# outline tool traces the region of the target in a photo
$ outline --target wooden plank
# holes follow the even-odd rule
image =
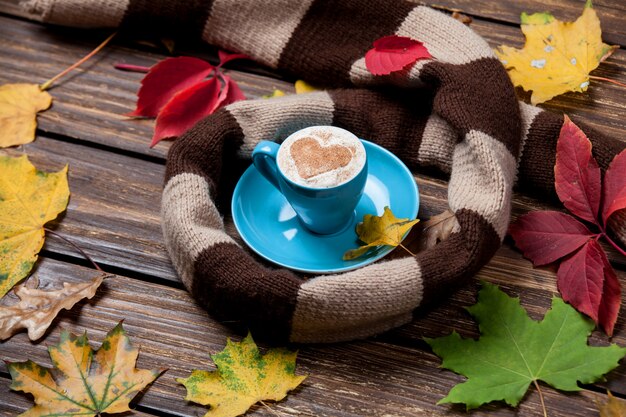
[[[70,239],[84,250],[98,262],[143,273],[162,278],[177,281],[165,249],[160,224],[159,213],[164,167],[160,164],[145,161],[80,145],[40,137],[35,142],[23,146],[23,150],[40,170],[57,170],[69,163],[70,202],[66,214],[51,224],[51,228]],[[75,250],[54,236],[49,236],[43,250],[80,257]],[[17,150],[5,150],[0,152],[17,155]]]
[[[23,147],[33,163],[41,170],[58,170],[66,164],[70,166],[69,176],[71,197],[67,212],[60,221],[55,221],[51,227],[61,234],[70,238],[98,262],[136,272],[178,282],[167,253],[161,231],[159,210],[164,170],[163,165],[76,144],[40,137],[34,142]],[[447,186],[444,181],[417,174],[416,178],[420,191],[421,198],[420,217],[425,218],[443,211],[447,208]],[[550,208],[545,204],[527,197],[519,196],[514,200],[514,216],[532,209]],[[75,250],[54,236],[49,236],[44,250],[79,257]],[[626,260],[611,248],[604,246],[617,267],[626,267]],[[15,155],[20,154],[15,150],[5,150],[0,152]],[[229,230],[234,237],[238,234],[232,226]],[[532,269],[529,262],[522,267],[526,270]],[[504,263],[508,257],[497,255]]]
[[[517,25],[520,23],[520,16],[523,11],[529,13],[549,11],[557,18],[564,21],[573,21],[581,14],[586,0],[534,0],[512,1],[470,0],[433,0],[427,2],[428,5],[446,10],[455,9],[472,16],[492,19]],[[624,14],[626,10],[626,5],[623,1],[607,0],[593,0],[593,5],[600,18],[603,31],[603,40],[608,43],[626,46],[626,25],[624,25]]]
[[[142,74],[116,70],[113,66],[117,61],[145,66],[150,66],[163,59],[164,55],[120,46],[122,42],[136,48],[137,44],[127,40],[117,40],[88,63],[78,69],[50,90],[54,98],[53,108],[39,115],[39,129],[43,132],[63,135],[77,140],[99,144],[160,158],[164,158],[170,143],[164,142],[153,149],[148,148],[153,130],[154,121],[127,118],[123,115],[134,108]],[[93,49],[108,33],[44,26],[0,16],[0,42],[3,46],[3,57],[0,74],[0,83],[18,82],[41,83],[55,75]],[[276,88],[293,92],[293,85],[280,80],[238,71],[226,70],[239,84],[248,98],[253,99],[272,92]],[[210,47],[200,43],[194,55],[207,58]]]
[[[153,121],[147,120],[130,120],[121,115],[133,109],[142,74],[122,72],[112,69],[113,62],[124,62],[148,66],[163,58],[160,54],[137,50],[136,45],[127,40],[119,40],[88,64],[51,91],[55,99],[53,108],[39,115],[40,131],[68,136],[77,140],[90,142],[161,158],[165,157],[169,144],[164,142],[153,149],[148,148],[152,132]],[[96,36],[92,32],[49,27],[0,16],[0,43],[4,44],[0,76],[0,82],[41,82],[59,72],[95,46],[107,34],[100,32]],[[626,128],[626,121],[622,116],[626,110],[621,87],[594,81],[586,94],[567,94],[548,103],[544,107],[560,112],[565,111],[575,120],[583,120],[605,133],[621,139]],[[291,84],[271,78],[231,70],[232,77],[238,81],[249,98],[255,98],[279,88],[289,92],[294,91]],[[477,20],[471,26],[495,47],[500,44],[519,45],[524,41],[518,28]],[[593,74],[626,82],[626,51],[618,51]],[[189,54],[205,56],[209,48],[200,44]]]
[[[168,367],[168,371],[155,382],[137,403],[142,409],[184,416],[200,415],[204,408],[183,402],[184,390],[173,378],[186,377],[193,368],[214,369],[208,355],[222,349],[227,336],[239,339],[230,329],[208,317],[204,311],[195,305],[186,292],[121,276],[116,276],[105,281],[102,288],[90,302],[81,303],[77,309],[62,313],[42,340],[31,344],[22,332],[0,345],[0,358],[11,361],[21,361],[28,358],[46,366],[50,365],[46,347],[58,342],[59,328],[66,328],[76,333],[87,331],[93,347],[97,347],[107,331],[121,319],[134,344],[142,347],[137,367],[150,369]],[[434,405],[455,384],[462,381],[461,377],[439,369],[439,360],[419,341],[412,347],[396,346],[380,339],[339,344],[299,346],[298,373],[310,375],[304,384],[284,401],[272,406],[283,415],[349,417],[364,416],[379,417],[466,415],[462,407]],[[594,416],[594,405],[588,399],[592,393],[566,395],[545,387],[544,392],[551,416]],[[63,281],[83,281],[95,274],[93,270],[47,259],[38,264],[37,273],[43,288],[53,288]],[[531,390],[518,410],[496,405],[487,406],[472,414],[479,416],[542,416],[537,393]],[[454,322],[459,317],[460,305],[448,306],[446,323]],[[258,408],[248,415],[271,416],[271,412],[263,408]],[[20,405],[12,393],[8,401]],[[6,372],[5,364],[0,364],[0,372]],[[467,299],[456,299],[465,304]]]

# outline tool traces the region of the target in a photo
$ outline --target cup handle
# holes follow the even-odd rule
[[[274,142],[268,141],[262,141],[257,144],[252,153],[253,163],[258,170],[270,183],[280,191],[278,180],[278,170],[276,162],[277,154],[280,146]]]

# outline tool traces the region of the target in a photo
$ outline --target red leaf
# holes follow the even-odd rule
[[[594,234],[589,231],[587,227],[571,216],[567,214],[555,211],[538,211],[529,213],[519,217],[517,221],[510,226],[509,232],[515,241],[517,247],[522,250],[524,256],[531,260],[535,266],[548,264],[571,253],[586,243]]]
[[[218,97],[220,89],[220,84],[216,76],[205,81],[196,84],[178,93],[163,107],[156,120],[155,132],[150,146],[154,147],[161,139],[179,136],[190,128],[197,122],[204,117],[211,114],[216,110],[218,103]]]
[[[591,143],[586,136],[566,115],[557,144],[557,150],[555,170],[555,188],[560,200],[569,211],[583,219],[598,224],[597,220],[601,194],[601,174],[599,166],[591,153]]]
[[[598,315],[598,323],[605,331],[607,335],[612,336],[615,323],[616,323],[621,303],[621,287],[617,276],[609,262],[603,250],[601,253],[604,266],[604,274],[605,278],[604,283],[602,299],[600,305]]]
[[[561,263],[557,272],[557,282],[558,288],[564,300],[570,303],[579,311],[589,316],[597,323],[598,321],[600,305],[605,282],[604,275],[604,263],[602,257],[602,250],[596,240],[590,240],[572,256]]]
[[[367,52],[365,56],[365,63],[368,70],[375,75],[386,75],[392,72],[398,71],[420,59],[428,58],[432,57],[427,49],[422,42],[406,37],[391,35],[376,40],[373,44],[374,47]]]
[[[222,74],[221,77],[224,82],[224,86],[222,90],[218,99],[218,108],[228,105],[237,101],[245,100],[246,98],[244,94],[239,87],[236,82],[226,75]]]
[[[603,204],[602,217],[604,226],[611,215],[617,211],[626,208],[626,149],[614,158],[605,174],[603,192]]]
[[[132,116],[156,117],[161,109],[169,102],[176,93],[190,87],[199,82],[211,73],[215,69],[211,64],[203,60],[191,57],[179,57],[175,58],[167,58],[153,66],[148,73],[142,80],[142,85],[138,93],[138,99],[136,109],[127,115]]]
[[[248,55],[240,53],[230,53],[222,50],[218,50],[218,54],[220,61],[218,67],[220,67],[233,60],[240,59],[251,59]]]

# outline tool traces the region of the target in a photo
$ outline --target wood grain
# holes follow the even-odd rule
[[[167,367],[168,371],[154,383],[137,403],[143,411],[161,412],[185,416],[198,415],[204,408],[183,402],[184,390],[173,378],[187,376],[192,369],[214,369],[208,355],[223,349],[226,337],[241,338],[227,327],[214,321],[195,305],[186,292],[121,276],[107,279],[92,301],[81,303],[77,309],[61,314],[41,343],[30,343],[22,332],[0,345],[0,357],[12,361],[21,361],[29,358],[43,365],[51,365],[45,347],[58,342],[60,327],[77,333],[87,330],[92,347],[96,348],[104,336],[119,320],[124,319],[124,326],[132,340],[141,350],[137,367],[150,369]],[[462,408],[434,405],[455,384],[462,381],[461,377],[438,368],[439,361],[422,342],[409,347],[397,346],[380,338],[341,344],[299,346],[297,373],[310,375],[303,385],[282,402],[274,406],[283,415],[349,417],[364,416],[439,416],[457,414]],[[43,288],[55,288],[62,281],[82,281],[94,275],[93,270],[43,258],[36,271]],[[550,416],[593,416],[594,405],[587,400],[591,394],[562,394],[544,386]],[[471,414],[479,416],[541,416],[537,393],[532,390],[517,411],[497,405],[484,407]],[[448,315],[447,323],[463,319],[462,307],[469,299],[467,292],[439,313]],[[13,408],[24,404],[11,393],[9,398]],[[257,408],[251,415],[272,415],[268,410]],[[461,331],[470,333],[472,324],[468,323]],[[4,365],[0,365],[0,372],[6,372]]]
[[[170,144],[163,141],[152,150],[148,146],[152,135],[153,121],[126,118],[122,115],[133,109],[142,74],[125,72],[113,69],[113,63],[120,62],[149,66],[164,58],[162,54],[137,49],[137,44],[127,39],[118,39],[90,62],[51,90],[54,100],[53,108],[39,115],[39,128],[43,133],[59,134],[81,141],[89,142],[164,159]],[[99,43],[108,33],[44,26],[0,16],[0,42],[3,46],[3,70],[0,74],[0,82],[42,82],[64,69]],[[568,112],[574,121],[583,120],[603,133],[626,140],[620,132],[626,130],[626,120],[623,116],[626,106],[623,99],[623,88],[604,82],[593,81],[589,91],[583,94],[568,93],[542,106],[558,112]],[[241,86],[247,97],[257,98],[278,88],[293,93],[293,84],[274,78],[231,70],[230,74]],[[493,47],[503,44],[520,46],[523,42],[523,36],[517,28],[476,19],[471,27],[485,37]],[[626,51],[619,50],[593,74],[626,82]],[[189,54],[207,58],[211,56],[208,45],[194,44],[195,49],[189,50]]]
[[[455,9],[472,16],[492,19],[504,22],[519,26],[521,13],[550,12],[559,20],[568,21],[574,21],[582,12],[586,0],[535,0],[513,1],[469,0],[433,0],[425,3],[434,7],[446,10]],[[626,46],[626,25],[624,25],[624,13],[626,13],[626,3],[618,0],[593,0],[593,6],[599,16],[603,32],[603,40],[608,43]]]
[[[159,223],[159,205],[167,143],[148,149],[153,121],[130,120],[120,115],[132,109],[142,75],[113,70],[112,63],[123,62],[148,66],[166,57],[158,47],[147,46],[134,40],[119,38],[103,53],[50,91],[55,99],[53,108],[39,116],[39,137],[33,144],[1,153],[27,152],[39,169],[53,170],[70,163],[71,200],[66,214],[50,227],[71,239],[105,266],[126,272],[107,281],[95,299],[61,314],[41,341],[31,343],[23,332],[0,345],[0,358],[10,360],[31,359],[50,365],[45,347],[57,342],[61,326],[78,333],[87,330],[95,348],[108,330],[123,318],[133,342],[141,346],[140,368],[170,368],[138,401],[139,415],[201,416],[206,408],[183,402],[184,390],[173,378],[187,376],[193,368],[213,369],[209,355],[222,349],[227,337],[239,338],[240,323],[218,323],[199,307],[180,286],[166,253]],[[310,375],[303,387],[272,408],[285,416],[379,417],[466,415],[462,407],[434,405],[463,377],[439,369],[440,362],[421,339],[441,336],[455,330],[467,337],[478,337],[476,325],[463,308],[474,303],[480,280],[496,283],[511,295],[518,296],[533,318],[541,319],[556,292],[555,272],[549,268],[534,268],[508,241],[473,281],[436,308],[419,314],[411,324],[368,340],[341,344],[300,346],[298,371]],[[0,0],[0,44],[2,48],[0,82],[43,82],[91,50],[108,33],[49,27],[11,17],[24,15],[16,0]],[[521,10],[558,9],[557,17],[573,18],[581,12],[582,0],[529,0],[499,3],[482,0],[436,0],[439,5],[459,8],[476,17],[471,26],[494,46],[501,44],[522,45],[523,37],[515,25]],[[542,106],[567,113],[575,120],[583,120],[606,134],[626,140],[626,106],[621,88],[593,81],[587,94],[566,94]],[[626,397],[626,365],[621,365],[606,381],[576,394],[564,394],[545,387],[549,416],[597,416],[594,400],[603,399],[603,386]],[[81,281],[93,276],[94,271],[74,264],[79,257],[66,243],[49,236],[36,272],[45,288],[57,287],[61,281]],[[269,70],[243,64],[230,72],[251,99],[278,88],[292,93],[293,85]],[[446,180],[424,171],[416,175],[421,197],[420,218],[446,210]],[[623,3],[599,0],[595,4],[604,26],[606,40],[624,45],[626,29],[622,16],[626,8]],[[474,416],[541,416],[537,393],[533,389],[517,410],[494,404],[470,413]],[[14,415],[27,409],[33,402],[26,396],[9,391],[5,365],[0,365],[0,416]],[[626,82],[626,52],[618,51],[593,74]],[[516,194],[513,206],[514,217],[530,210],[552,207],[547,203]],[[178,45],[181,53],[214,60],[215,50],[203,44]],[[626,346],[626,315],[622,310],[612,342]],[[626,279],[626,260],[610,248],[609,255],[622,282]],[[607,336],[595,331],[589,343],[599,345],[608,343]],[[247,415],[274,416],[273,412],[257,406]],[[9,296],[0,304],[14,301]]]

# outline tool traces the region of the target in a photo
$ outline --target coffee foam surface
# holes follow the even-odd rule
[[[366,158],[366,152],[361,141],[348,131],[333,129],[325,129],[321,127],[312,127],[303,130],[291,136],[282,144],[277,156],[277,164],[282,173],[291,181],[301,185],[313,188],[331,188],[347,182],[356,176],[364,166]]]

